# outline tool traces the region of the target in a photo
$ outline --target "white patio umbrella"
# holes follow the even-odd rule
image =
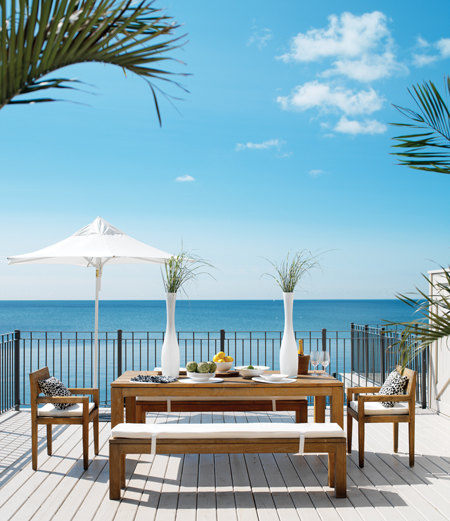
[[[172,255],[148,245],[127,235],[98,216],[92,223],[65,239],[45,248],[26,254],[8,257],[9,264],[33,263],[48,264],[68,264],[96,268],[95,304],[94,387],[97,387],[98,348],[98,310],[99,292],[101,288],[101,280],[103,267],[107,264],[148,263],[164,264]]]

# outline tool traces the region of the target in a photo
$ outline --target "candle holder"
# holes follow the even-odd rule
[[[298,375],[307,375],[308,373],[309,364],[310,360],[310,356],[308,355],[298,355]]]

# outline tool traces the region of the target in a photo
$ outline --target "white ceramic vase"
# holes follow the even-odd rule
[[[285,321],[284,326],[284,331],[280,349],[280,373],[285,374],[292,377],[296,377],[298,372],[298,361],[297,346],[293,326],[293,309],[294,293],[283,293]]]
[[[176,293],[166,293],[166,311],[167,315],[166,330],[161,353],[161,363],[162,375],[178,378],[179,377],[180,363],[180,353],[175,326],[175,315]]]

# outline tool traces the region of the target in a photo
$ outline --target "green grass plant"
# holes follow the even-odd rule
[[[168,293],[176,293],[180,290],[184,290],[184,286],[189,282],[193,282],[201,275],[205,275],[213,276],[204,269],[213,266],[205,260],[186,251],[182,251],[175,256],[172,256],[165,264],[162,275],[165,291]]]
[[[273,278],[282,291],[286,293],[290,293],[294,291],[298,283],[305,274],[314,268],[319,267],[317,256],[312,255],[311,251],[305,250],[298,251],[291,257],[290,253],[279,263],[274,262],[267,259],[274,269],[275,273],[276,274],[266,273],[269,277]]]

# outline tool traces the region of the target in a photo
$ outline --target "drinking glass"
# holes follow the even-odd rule
[[[320,352],[318,351],[312,351],[310,355],[310,362],[314,369],[313,368],[313,373],[316,373],[316,369],[320,362]]]
[[[320,357],[319,361],[322,366],[324,370],[324,373],[326,373],[326,369],[327,367],[330,363],[330,356],[329,352],[325,351],[323,351],[320,353]]]

